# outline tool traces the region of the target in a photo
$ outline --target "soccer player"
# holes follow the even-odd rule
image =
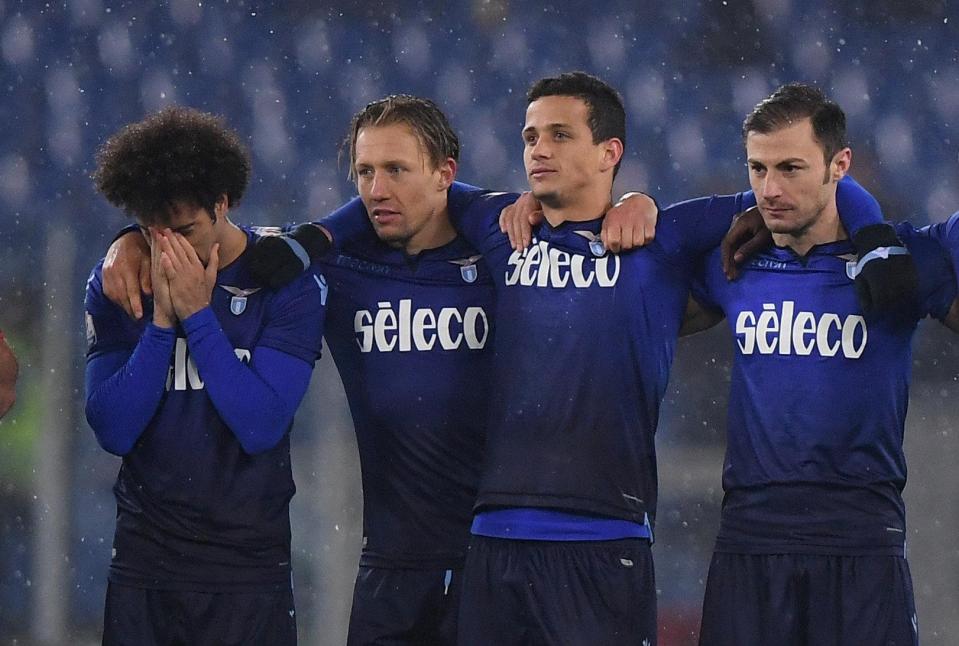
[[[911,360],[910,344],[919,318],[931,316],[959,332],[955,268],[959,266],[959,213],[946,222],[918,230],[903,223],[896,228],[915,260],[919,278],[918,303],[903,308],[899,316],[864,316],[852,279],[860,267],[836,211],[836,187],[851,165],[843,111],[815,88],[793,83],[782,87],[755,107],[743,126],[750,182],[775,245],[750,260],[735,283],[725,279],[718,252],[711,254],[695,298],[727,318],[736,345],[731,382],[721,524],[708,577],[700,642],[705,646],[753,644],[812,645],[919,644],[910,572],[904,555],[905,513],[901,492],[906,480],[903,438]]]
[[[446,117],[431,100],[407,96],[393,96],[371,103],[353,117],[349,134],[350,173],[373,224],[356,240],[321,260],[331,288],[325,334],[349,399],[359,449],[364,501],[364,541],[353,597],[348,644],[455,645],[459,590],[484,443],[492,337],[492,280],[475,251],[458,236],[447,215],[447,192],[457,170],[460,144]]]
[[[0,418],[2,418],[12,407],[16,399],[16,382],[18,374],[18,365],[16,357],[7,343],[2,331],[0,331]]]
[[[288,432],[320,351],[326,287],[321,276],[308,271],[283,289],[259,289],[250,279],[248,252],[255,237],[232,224],[227,213],[239,203],[249,180],[249,156],[236,135],[212,115],[173,106],[126,127],[108,139],[99,152],[94,180],[105,198],[134,218],[149,243],[153,294],[140,321],[131,318],[103,296],[100,264],[90,274],[85,302],[88,339],[86,416],[102,448],[123,458],[115,487],[117,519],[104,618],[104,644],[296,644],[296,627],[291,578],[289,504],[293,491]]]

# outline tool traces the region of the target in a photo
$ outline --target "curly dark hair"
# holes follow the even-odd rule
[[[154,223],[168,216],[176,203],[184,202],[206,209],[215,219],[215,204],[225,193],[231,208],[239,203],[247,186],[251,168],[249,152],[235,132],[230,129],[216,116],[183,106],[171,106],[123,128],[108,139],[97,152],[97,165],[93,178],[97,188],[109,202],[146,223]]]

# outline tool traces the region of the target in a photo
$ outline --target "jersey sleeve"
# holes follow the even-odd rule
[[[854,236],[858,231],[865,227],[883,222],[883,215],[878,201],[849,175],[845,175],[838,183],[836,196],[837,208],[840,219],[850,237]]]
[[[119,456],[128,453],[151,420],[162,400],[169,363],[175,342],[174,329],[159,328],[149,323],[141,334],[136,324],[118,307],[106,299],[103,293],[98,266],[88,281],[85,302],[86,329],[88,344],[85,378],[86,398],[85,415],[99,443],[106,450]]]
[[[131,325],[125,312],[110,301],[103,292],[102,279],[102,260],[91,273],[87,281],[84,304],[88,359],[107,353],[118,351],[132,352],[140,337],[140,332],[135,325]]]
[[[730,226],[734,215],[755,204],[751,192],[732,195],[702,197],[677,203],[669,206],[660,213],[654,242],[668,257],[683,257],[689,262],[695,262],[710,250],[719,245]]]
[[[460,182],[454,182],[449,191],[448,204],[449,213],[454,226],[468,243],[478,250],[485,253],[497,245],[502,244],[506,236],[499,230],[499,215],[502,209],[516,201],[520,194],[513,193],[492,192]]]
[[[280,290],[275,296],[271,304],[269,322],[260,337],[257,346],[269,347],[298,358],[310,364],[317,360],[321,353],[325,311],[328,292],[328,285],[324,275],[315,270],[318,264],[308,272]]]
[[[922,315],[940,319],[945,318],[958,295],[957,286],[959,279],[956,268],[959,261],[959,212],[944,222],[930,225],[917,229],[908,223],[902,223],[896,226],[897,233],[910,251],[915,262],[919,278],[920,310]]]
[[[252,455],[273,448],[289,430],[294,414],[306,392],[314,361],[320,354],[326,293],[325,285],[316,274],[309,272],[281,290],[274,299],[269,319],[247,365],[236,356],[212,309],[207,307],[182,322],[190,349],[214,408],[237,439],[245,452]]]
[[[360,197],[355,197],[328,215],[315,222],[330,232],[334,248],[339,249],[353,241],[375,234],[366,209]]]

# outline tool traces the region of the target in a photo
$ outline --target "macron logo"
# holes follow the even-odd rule
[[[735,322],[735,332],[739,349],[744,355],[761,354],[771,354],[809,356],[814,353],[823,357],[833,357],[840,353],[845,358],[858,359],[865,349],[868,335],[865,319],[859,315],[849,315],[843,318],[834,313],[817,314],[809,311],[795,311],[795,301],[785,301],[778,307],[770,303],[764,303],[761,312],[757,314],[751,311],[740,312]]]
[[[609,255],[598,258],[588,257],[578,254],[573,254],[551,247],[544,241],[535,242],[529,247],[521,251],[514,251],[509,258],[505,281],[506,286],[520,285],[525,286],[564,288],[569,284],[577,288],[588,288],[595,284],[600,287],[612,287],[616,285],[620,271],[620,260],[618,255]]]

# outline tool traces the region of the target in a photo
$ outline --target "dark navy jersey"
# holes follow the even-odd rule
[[[289,501],[294,492],[287,433],[273,448],[254,455],[247,454],[219,414],[191,357],[186,336],[178,323],[175,345],[171,350],[165,388],[156,412],[123,460],[114,489],[118,510],[110,581],[140,587],[206,591],[253,590],[290,585],[290,544]],[[245,254],[219,272],[211,300],[212,311],[239,360],[249,362],[257,348],[270,348],[313,365],[320,352],[325,284],[311,271],[279,290],[258,289],[249,275]],[[112,353],[132,354],[152,316],[152,301],[146,300],[144,317],[139,321],[130,318],[103,295],[100,263],[94,270],[87,285],[86,304],[89,342],[88,362]],[[125,404],[117,401],[118,415]]]
[[[911,344],[916,322],[864,318],[858,304],[853,281],[847,275],[847,263],[856,257],[849,241],[841,241],[813,247],[803,258],[787,248],[772,248],[749,260],[738,280],[729,283],[723,274],[718,251],[708,257],[703,282],[693,290],[698,301],[723,311],[736,343],[729,401],[727,450],[722,481],[726,492],[717,550],[759,553],[798,552],[845,554],[902,554],[906,518],[900,493],[907,477],[902,445],[910,376]],[[948,253],[940,240],[941,229],[932,227],[917,231],[905,223],[896,229],[914,256],[920,274],[921,316],[945,317],[956,294],[956,284]]]
[[[744,209],[743,195],[699,199],[672,206],[661,213],[654,242],[644,248],[620,254],[607,254],[599,240],[602,219],[534,227],[532,245],[520,252],[513,250],[496,223],[501,208],[517,196],[474,192],[451,199],[451,212],[464,237],[482,252],[492,274],[497,296],[496,314],[497,330],[486,463],[476,507],[477,511],[500,507],[536,507],[643,522],[655,516],[657,489],[654,435],[693,272],[704,253],[720,242],[734,214]]]
[[[493,292],[491,278],[478,253],[460,239],[411,257],[379,241],[370,229],[343,249],[326,257],[321,264],[330,286],[325,335],[344,385],[354,423],[360,456],[364,501],[364,544],[361,566],[460,568],[468,545],[470,520],[482,463],[490,383],[489,366],[493,332]],[[362,204],[357,203],[355,217],[363,217]]]

